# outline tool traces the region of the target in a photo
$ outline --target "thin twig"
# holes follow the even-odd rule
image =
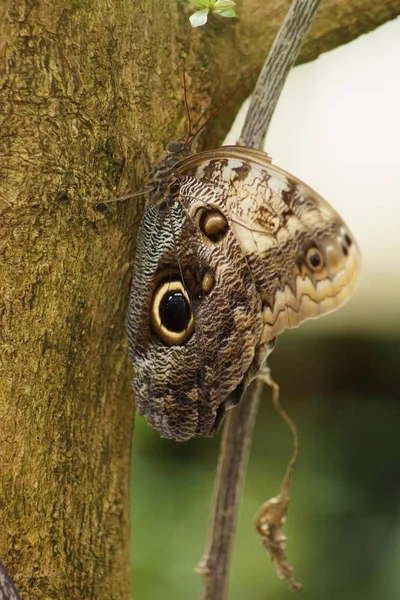
[[[0,561],[0,600],[21,600],[18,592],[15,587],[13,582],[10,577],[4,565]]]
[[[260,391],[263,383],[255,379],[248,388],[245,395],[235,410],[229,411],[224,428],[215,482],[209,529],[210,533],[207,546],[203,557],[195,570],[202,575],[203,593],[203,599],[223,599],[227,597],[228,578],[234,530],[237,522],[241,491],[249,454],[252,432],[256,416]]]
[[[205,552],[197,570],[203,575],[202,600],[226,600],[228,592],[229,569],[234,537],[236,530],[242,485],[249,455],[251,438],[257,411],[261,386],[260,381],[254,381],[249,387],[240,404],[228,414],[223,435],[215,480],[209,532]],[[260,148],[263,144],[278,98],[291,67],[297,58],[300,47],[313,21],[320,0],[294,0],[272,47],[256,86],[238,144]]]
[[[297,57],[305,37],[309,30],[321,0],[294,0],[277,35],[258,79],[243,126],[239,143],[246,146],[257,148],[263,148],[265,139],[271,119],[284,84],[289,73]]]

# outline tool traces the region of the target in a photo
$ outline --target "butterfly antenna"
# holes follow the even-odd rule
[[[244,79],[240,81],[236,87],[232,89],[224,100],[213,112],[210,116],[197,131],[192,136],[190,140],[192,142],[204,129],[208,124],[222,109],[231,99],[245,84],[254,74],[259,69],[259,65],[258,67],[253,68],[250,72]]]
[[[106,200],[94,201],[90,201],[91,204],[106,204],[124,201],[130,199],[134,197],[137,197],[145,195],[150,191],[150,192],[153,190],[143,190],[141,191],[135,192],[116,198],[110,198]]]
[[[188,144],[190,140],[192,135],[192,123],[190,111],[187,98],[187,93],[186,76],[185,69],[183,65],[182,77],[183,81],[184,99],[187,116],[188,122],[188,131],[186,141]]]

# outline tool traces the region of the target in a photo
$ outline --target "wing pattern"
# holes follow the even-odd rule
[[[139,411],[162,435],[180,440],[213,433],[226,409],[238,402],[245,388],[272,349],[275,337],[287,327],[294,327],[305,319],[318,317],[341,305],[349,298],[358,278],[359,254],[354,238],[340,216],[313,190],[286,172],[272,165],[266,153],[243,147],[225,147],[187,157],[186,145],[185,153],[167,154],[167,162],[160,161],[149,177],[149,189],[155,189],[146,206],[138,237],[133,279],[127,319],[130,350],[135,369],[133,386]]]

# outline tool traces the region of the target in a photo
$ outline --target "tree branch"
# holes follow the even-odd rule
[[[218,599],[223,600],[227,597],[229,569],[243,483],[250,449],[251,437],[256,417],[262,382],[256,379],[250,385],[245,395],[237,407],[229,411],[227,415],[220,447],[220,451],[215,481],[209,528],[209,535],[205,552],[195,570],[202,575],[202,600]]]
[[[297,0],[292,3],[282,26],[276,37],[270,52],[264,64],[251,99],[249,107],[238,143],[255,148],[263,148],[265,139],[271,119],[284,84],[289,73],[298,56],[302,43],[310,28],[321,0]]]

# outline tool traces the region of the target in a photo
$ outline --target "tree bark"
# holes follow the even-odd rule
[[[140,188],[144,177],[143,161],[133,144],[107,123],[109,119],[147,149],[153,161],[168,140],[184,134],[187,127],[181,80],[183,63],[187,74],[189,103],[195,124],[203,121],[240,78],[263,61],[290,1],[244,0],[238,9],[239,21],[214,18],[204,27],[194,31],[187,20],[191,10],[187,2],[151,0],[117,2],[23,1],[7,0],[0,5],[0,105],[0,372],[0,557],[24,599],[130,598],[128,490],[129,468],[134,412],[124,321],[134,244],[142,200],[101,206],[94,203]],[[329,0],[323,5],[300,55],[304,62],[400,14],[400,0],[376,3],[371,0]],[[249,81],[212,122],[201,145],[214,146],[221,142],[240,104],[252,85]]]

